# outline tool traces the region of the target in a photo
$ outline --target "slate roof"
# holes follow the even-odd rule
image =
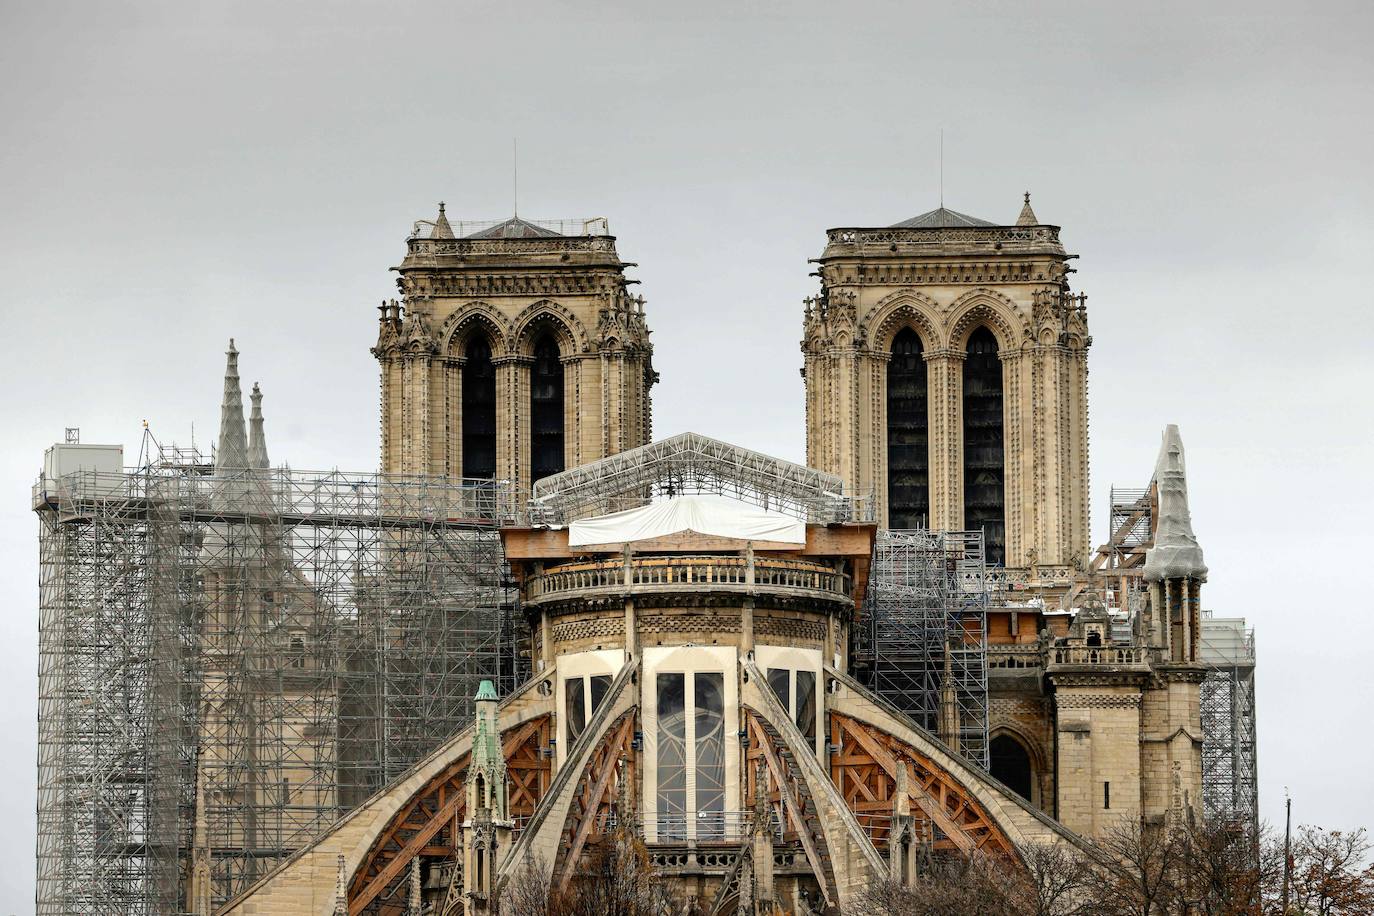
[[[891,228],[920,228],[991,227],[1000,225],[941,207],[895,224]]]
[[[526,238],[547,237],[558,237],[559,233],[539,226],[515,216],[510,219],[489,228],[464,236],[470,239]]]

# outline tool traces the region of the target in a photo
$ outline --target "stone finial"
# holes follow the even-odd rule
[[[337,856],[336,871],[335,902],[332,916],[348,916],[348,909],[346,888],[347,882],[347,876],[345,864],[345,857],[342,853]]]
[[[238,364],[238,352],[231,337],[226,354],[227,358],[221,409],[221,425],[216,447],[215,469],[217,473],[232,469],[240,470],[248,466],[247,433],[243,410]]]
[[[1155,482],[1158,487],[1159,517],[1153,546],[1147,551],[1143,576],[1148,582],[1180,578],[1190,578],[1206,582],[1207,571],[1201,548],[1193,531],[1188,504],[1184,452],[1178,426],[1171,423],[1165,430],[1155,473]]]
[[[250,397],[252,404],[249,422],[249,431],[247,452],[248,466],[257,469],[265,469],[270,467],[270,463],[265,442],[264,421],[261,406],[263,396],[258,383],[254,382]]]
[[[768,772],[765,764],[761,759],[757,765],[755,775],[755,790],[753,804],[753,816],[755,829],[772,830],[772,813],[770,795],[768,788]]]
[[[454,233],[445,213],[445,205],[442,200],[439,204],[439,213],[437,218],[434,222],[430,235],[430,239],[451,239],[455,238]]]
[[[1024,192],[1024,202],[1016,223],[1017,226],[1031,226],[1038,225],[1039,221],[1036,216],[1030,204],[1030,191]]]

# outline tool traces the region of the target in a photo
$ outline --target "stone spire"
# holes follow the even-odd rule
[[[1205,581],[1207,576],[1202,550],[1193,531],[1188,504],[1183,446],[1177,425],[1171,424],[1165,430],[1155,473],[1155,481],[1158,487],[1159,516],[1154,545],[1147,552],[1143,575],[1148,582],[1184,578]]]
[[[265,442],[264,421],[261,409],[262,395],[258,384],[254,383],[250,397],[252,404],[249,425],[249,432],[247,454],[249,467],[260,469],[270,468],[270,463]]]
[[[231,337],[227,357],[221,413],[221,426],[216,450],[215,471],[221,473],[227,470],[240,470],[248,467],[248,455],[246,439],[246,427],[244,418],[238,366],[238,352]]]
[[[1017,226],[1031,226],[1038,225],[1039,221],[1036,216],[1030,204],[1030,191],[1024,193],[1024,202],[1016,223]]]
[[[430,234],[430,238],[435,239],[453,239],[455,235],[445,213],[445,204],[441,201],[439,204],[439,214],[434,223],[433,228]]]

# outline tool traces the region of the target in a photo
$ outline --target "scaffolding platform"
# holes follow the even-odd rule
[[[40,682],[37,912],[46,916],[158,916],[190,910],[188,895],[204,893],[217,908],[467,724],[478,682],[491,677],[509,694],[525,673],[520,627],[505,573],[498,527],[515,516],[511,489],[502,483],[353,473],[255,469],[215,474],[207,461],[180,456],[119,473],[84,471],[39,480],[32,499],[40,524]]]
[[[882,530],[878,532],[862,622],[855,629],[853,661],[857,674],[874,690],[955,751],[986,770],[988,764],[988,709],[987,622],[989,587],[982,532],[942,532],[922,530]]]
[[[1256,657],[1254,633],[1243,618],[1222,618],[1207,616],[1202,619],[1199,660],[1208,667],[1208,672],[1201,686],[1199,702],[1203,735],[1203,796],[1204,816],[1211,823],[1239,822],[1255,829],[1259,825],[1255,688]]]

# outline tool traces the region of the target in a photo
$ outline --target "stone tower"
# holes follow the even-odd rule
[[[1200,586],[1208,573],[1190,519],[1181,439],[1176,425],[1166,428],[1154,478],[1159,490],[1159,518],[1153,545],[1145,552],[1144,577],[1149,586],[1149,603],[1136,631],[1122,644],[1114,639],[1109,615],[1095,594],[1089,592],[1066,637],[1050,647],[1046,674],[1053,691],[1056,732],[1057,815],[1066,826],[1086,835],[1101,835],[1123,819],[1148,825],[1189,823],[1202,812],[1202,730],[1198,694],[1207,669],[1198,661]]]
[[[1082,565],[1088,553],[1087,347],[1086,297],[1069,293],[1068,275],[1072,272],[1056,226],[1039,221],[1027,197],[1015,225],[1000,225],[941,208],[886,228],[832,228],[819,263],[821,293],[806,302],[802,347],[805,359],[808,465],[840,475],[859,492],[873,492],[879,524],[891,528],[984,529],[990,562],[1013,567],[1062,568],[1065,575]]]
[[[382,304],[378,342],[372,351],[381,365],[381,464],[384,472],[509,480],[522,500],[539,478],[649,442],[651,431],[650,387],[655,382],[643,297],[631,296],[623,263],[604,219],[567,224],[537,224],[517,217],[478,229],[460,223],[456,233],[441,204],[437,220],[417,222],[398,272],[402,300]]]

